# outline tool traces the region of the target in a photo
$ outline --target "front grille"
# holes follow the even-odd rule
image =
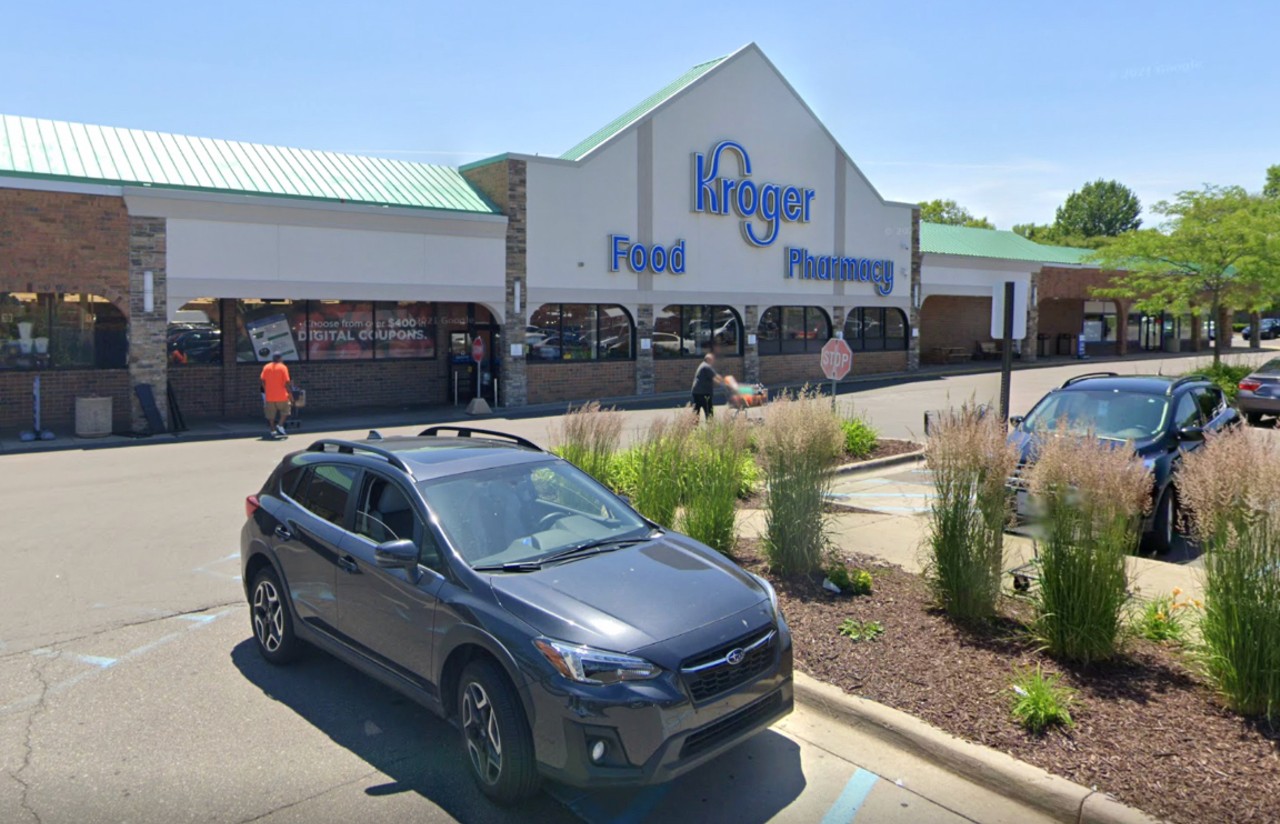
[[[681,760],[712,748],[724,741],[755,725],[777,711],[782,701],[781,691],[774,693],[727,716],[688,736],[682,746],[680,753]]]
[[[706,701],[747,683],[764,673],[773,664],[776,647],[776,631],[771,627],[723,645],[687,660],[681,666],[682,674],[691,696],[695,702]],[[739,663],[730,663],[727,659],[734,650],[741,650],[743,654]]]

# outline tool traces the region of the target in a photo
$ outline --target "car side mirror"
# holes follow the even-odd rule
[[[417,571],[419,552],[417,545],[411,540],[405,539],[386,541],[377,545],[374,551],[376,564],[379,568],[388,569],[405,569],[411,571]]]
[[[1009,423],[1012,427],[1016,428],[1021,426],[1025,419],[1025,416],[1011,416],[1009,419]]]
[[[1205,433],[1202,427],[1198,426],[1186,426],[1178,429],[1178,436],[1179,440],[1188,441],[1203,441],[1205,438]]]

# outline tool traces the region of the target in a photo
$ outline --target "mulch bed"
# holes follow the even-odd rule
[[[1245,720],[1220,707],[1178,647],[1132,639],[1119,660],[1087,669],[1071,669],[1037,652],[1022,627],[1030,612],[1026,603],[1011,599],[1003,607],[1004,617],[992,627],[973,631],[958,628],[936,611],[924,579],[873,558],[846,556],[851,563],[873,573],[874,593],[861,597],[835,596],[822,590],[820,577],[781,579],[771,576],[794,638],[797,668],[847,691],[905,711],[958,736],[1002,751],[1083,785],[1101,789],[1153,815],[1176,822],[1280,822],[1280,729]],[[1025,732],[1011,717],[1009,684],[1015,667],[1036,666],[1064,675],[1062,683],[1078,691],[1071,709],[1075,727],[1038,736]],[[836,633],[844,618],[881,621],[885,631],[877,640],[855,643]],[[756,541],[743,540],[736,555],[741,564],[763,575],[767,572]]]

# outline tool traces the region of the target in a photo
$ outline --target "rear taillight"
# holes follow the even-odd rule
[[[1249,391],[1254,391],[1261,387],[1261,383],[1260,381],[1247,378],[1239,382],[1238,387],[1240,390]]]
[[[257,495],[248,495],[245,500],[245,508],[246,518],[252,518],[254,514],[260,507],[260,503]]]

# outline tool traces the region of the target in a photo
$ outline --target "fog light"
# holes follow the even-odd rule
[[[605,758],[607,751],[607,745],[605,741],[597,739],[591,746],[590,755],[592,762],[597,763],[601,762]]]

